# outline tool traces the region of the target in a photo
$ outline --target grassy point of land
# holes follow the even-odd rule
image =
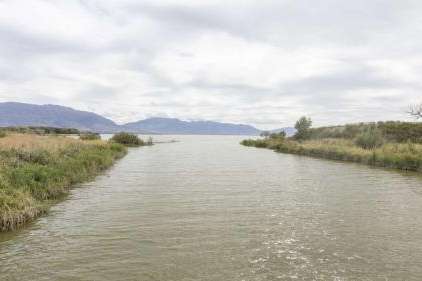
[[[139,138],[138,135],[124,132],[121,132],[114,135],[113,136],[110,140],[110,141],[114,143],[118,143],[129,147],[133,147],[146,146],[153,145],[153,141],[151,137],[146,141],[146,142]]]
[[[27,222],[32,220],[47,210],[51,202],[67,194],[68,190],[75,184],[91,179],[99,173],[112,165],[118,159],[122,157],[128,152],[124,145],[96,140],[87,141],[59,136],[44,136],[29,134],[8,133],[0,139],[0,231],[12,230]]]
[[[327,159],[347,161],[367,164],[373,166],[399,169],[404,170],[422,172],[422,126],[418,123],[389,122],[383,123],[360,124],[341,126],[310,129],[306,132],[306,138],[297,139],[297,135],[289,138],[281,137],[275,134],[261,139],[251,139],[242,141],[241,144],[260,148],[268,148],[283,153],[295,154]]]

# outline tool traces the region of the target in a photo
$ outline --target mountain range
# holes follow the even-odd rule
[[[86,131],[92,131],[99,132],[112,131],[116,130],[118,126],[112,121],[97,114],[89,112],[75,110],[71,108],[55,105],[39,105],[11,102],[6,102],[4,103],[0,103],[0,127],[15,126],[41,126],[65,128],[73,128]]]
[[[249,125],[224,123],[209,121],[184,121],[174,118],[159,118],[151,118],[131,123],[125,124],[124,127],[126,130],[135,132],[142,131],[146,131],[170,134],[190,134],[213,135],[213,134],[220,135],[258,135],[261,131]]]
[[[249,125],[224,123],[209,121],[184,121],[174,118],[150,118],[122,125],[118,125],[113,121],[95,113],[77,110],[67,107],[56,105],[40,105],[12,102],[4,102],[0,104],[0,127],[17,126],[41,126],[65,128],[73,128],[85,131],[90,131],[104,133],[112,133],[122,131],[137,133],[176,134],[194,134],[227,135],[259,135],[261,130]]]

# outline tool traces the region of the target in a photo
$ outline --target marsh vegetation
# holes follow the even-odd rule
[[[58,136],[43,136],[31,134],[18,134],[12,132],[0,139],[0,231],[11,230],[38,216],[47,210],[51,203],[66,194],[73,185],[90,179],[113,164],[116,159],[123,157],[126,153],[126,148],[122,145],[115,143],[110,143],[98,140],[94,141],[86,141]]]
[[[118,143],[127,146],[131,146],[133,147],[140,146],[144,145],[144,141],[137,136],[138,135],[122,132],[114,135],[113,136],[110,140],[110,141],[114,143]]]
[[[254,140],[253,139],[243,140],[241,143],[246,146],[252,146],[260,148],[267,148],[272,149],[278,152],[297,154],[330,159],[364,163],[370,165],[416,171],[422,171],[422,123],[398,122],[384,122],[352,124],[341,126],[310,128],[310,119],[302,118],[296,124],[297,133],[293,136],[288,138],[278,134],[268,135],[263,138]]]
[[[121,144],[130,147],[135,147],[149,145],[153,145],[153,140],[150,136],[147,141],[143,141],[142,139],[137,136],[139,135],[123,132],[113,135],[109,142]]]

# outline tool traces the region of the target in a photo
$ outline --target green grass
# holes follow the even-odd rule
[[[67,194],[69,189],[74,185],[91,179],[99,173],[112,165],[116,159],[123,157],[127,151],[125,147],[119,144],[96,141],[84,141],[61,137],[26,135],[13,134],[0,139],[0,231],[12,230],[27,222],[32,220],[46,211],[53,201],[58,199]]]
[[[115,143],[121,144],[130,147],[135,147],[147,145],[152,145],[152,139],[150,144],[148,141],[147,143],[138,137],[138,135],[124,132],[122,132],[114,135],[113,136],[110,140],[110,142]]]
[[[341,139],[329,139],[311,140],[300,142],[292,140],[277,140],[269,139],[245,140],[240,143],[246,146],[251,146],[272,149],[278,152],[310,156],[313,157],[362,163],[374,166],[383,167],[422,172],[422,145],[413,143],[385,143],[373,149],[365,149],[357,146],[353,140]]]

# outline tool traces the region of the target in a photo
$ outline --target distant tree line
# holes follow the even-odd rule
[[[18,127],[2,127],[1,126],[0,131],[14,132],[19,133],[24,133],[41,134],[39,135],[48,134],[70,134],[79,135],[80,133],[79,129],[69,128],[45,127],[39,126],[20,126]]]

